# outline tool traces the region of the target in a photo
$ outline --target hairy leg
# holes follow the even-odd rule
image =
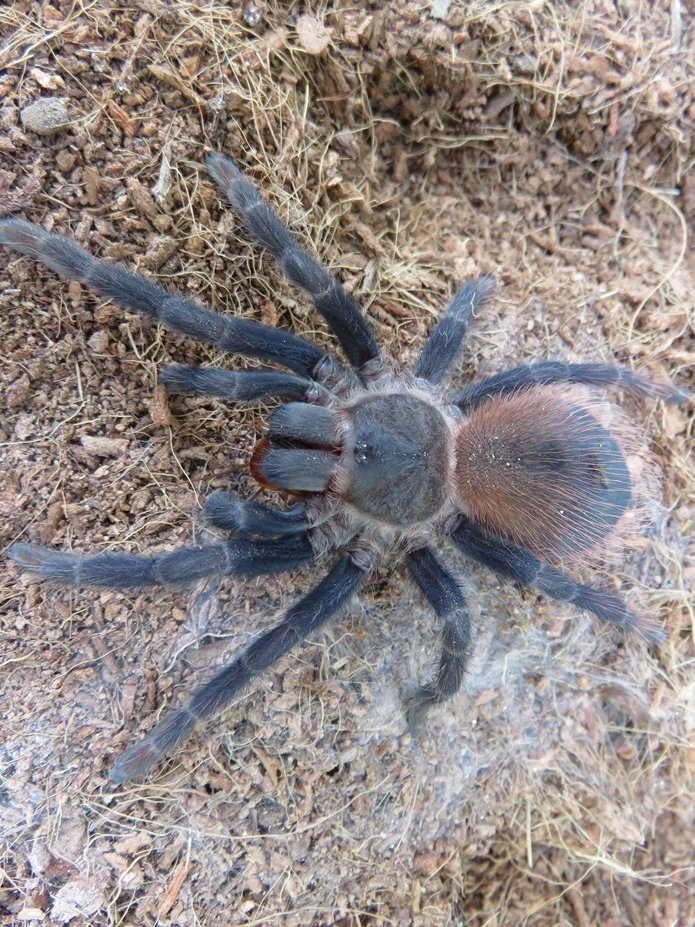
[[[373,335],[359,308],[337,280],[308,255],[300,246],[272,209],[262,200],[253,184],[248,181],[232,160],[216,152],[207,158],[208,170],[244,223],[250,234],[276,258],[284,274],[294,283],[308,292],[318,310],[338,338],[347,357],[357,369],[379,356],[379,350]]]
[[[118,784],[145,774],[189,736],[197,724],[223,709],[260,673],[275,663],[294,646],[315,631],[348,601],[365,576],[365,571],[354,563],[349,555],[344,555],[319,585],[293,606],[279,623],[259,637],[230,664],[207,683],[195,690],[188,704],[181,708],[169,711],[144,740],[128,749],[111,770],[110,779]]]
[[[686,401],[689,396],[688,392],[665,383],[658,383],[615,365],[593,364],[570,364],[552,361],[512,368],[470,385],[450,397],[450,401],[464,410],[491,397],[532,388],[536,386],[560,383],[570,383],[598,387],[616,386],[637,397],[656,398],[671,402]]]
[[[622,598],[606,590],[578,583],[556,568],[544,562],[527,551],[507,540],[491,536],[471,523],[461,515],[458,524],[451,533],[452,538],[460,550],[467,556],[479,562],[499,575],[536,589],[551,598],[572,603],[581,609],[587,610],[603,621],[616,625],[628,631],[634,630],[648,640],[658,642],[664,638],[664,630],[655,620],[645,616],[639,616],[630,611]]]
[[[455,579],[428,546],[410,552],[406,559],[412,577],[438,616],[444,623],[442,634],[442,649],[438,671],[434,679],[428,684],[417,688],[411,697],[408,714],[410,727],[414,729],[430,707],[440,704],[458,691],[462,683],[470,651],[471,632],[469,611],[464,597]]]
[[[495,288],[495,284],[491,277],[479,277],[469,282],[457,293],[446,312],[430,335],[426,343],[415,368],[415,376],[426,379],[432,383],[440,383],[447,372],[456,359],[472,316],[491,296]]]
[[[86,555],[57,551],[27,543],[17,543],[10,548],[9,555],[20,569],[29,571],[44,579],[80,586],[91,585],[113,588],[139,588],[193,582],[201,578],[216,575],[229,575],[239,577],[266,575],[294,569],[313,559],[314,555],[307,533],[301,533],[290,537],[274,540],[256,540],[238,539],[196,547],[183,548],[152,556],[114,552]]]
[[[309,377],[326,355],[314,345],[287,332],[249,320],[225,316],[203,307],[194,301],[173,295],[141,275],[127,270],[119,265],[95,258],[68,237],[48,232],[36,225],[21,220],[8,219],[0,221],[0,243],[40,261],[56,273],[78,281],[119,306],[145,315],[173,331],[216,346],[225,351],[276,362]]]
[[[245,401],[268,397],[279,397],[298,400],[305,400],[309,392],[317,388],[313,381],[300,377],[268,370],[231,371],[222,369],[174,364],[164,367],[159,373],[159,380],[169,392],[218,398],[235,401]]]
[[[221,529],[233,531],[241,535],[284,536],[307,531],[310,526],[305,513],[305,506],[301,503],[288,510],[275,509],[257,502],[242,500],[222,491],[216,491],[205,499],[203,512],[207,522]]]

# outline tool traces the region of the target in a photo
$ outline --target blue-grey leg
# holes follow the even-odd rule
[[[648,640],[658,642],[664,639],[664,630],[654,619],[633,613],[620,596],[603,589],[577,583],[561,571],[507,540],[491,536],[462,516],[450,535],[458,547],[467,556],[479,562],[499,575],[538,590],[552,599],[571,602],[578,608],[589,611],[601,620],[620,627],[627,631],[636,631]]]
[[[0,220],[0,243],[40,261],[56,273],[78,281],[117,305],[151,318],[173,331],[216,346],[225,351],[275,362],[309,377],[326,355],[314,345],[287,332],[249,320],[225,316],[203,307],[194,301],[173,295],[144,277],[115,264],[95,258],[70,238],[46,231],[35,224],[15,219]]]
[[[451,697],[460,689],[465,673],[470,651],[471,631],[469,610],[459,584],[428,546],[410,552],[406,559],[412,577],[436,613],[443,621],[441,658],[436,676],[430,683],[417,688],[412,695],[408,707],[408,716],[411,729],[415,729],[427,710]]]
[[[269,397],[303,400],[307,397],[308,392],[317,387],[311,380],[283,373],[267,370],[255,370],[233,371],[222,369],[173,364],[165,367],[159,372],[159,381],[171,392],[175,393],[211,397],[234,401],[246,401]]]
[[[469,385],[450,397],[450,401],[464,410],[490,398],[535,387],[561,383],[576,384],[602,388],[616,386],[635,396],[660,399],[670,402],[687,401],[689,393],[670,384],[656,382],[615,365],[593,364],[570,364],[552,361],[545,361],[540,363],[515,367]]]
[[[195,690],[188,704],[181,708],[170,710],[144,739],[127,750],[111,770],[110,777],[113,782],[120,783],[143,776],[190,735],[197,724],[222,710],[259,674],[274,664],[295,645],[317,630],[349,600],[366,575],[366,571],[355,564],[349,555],[344,555],[317,587],[293,606],[279,623],[259,637],[230,664],[207,683]]]
[[[427,379],[430,383],[440,383],[458,355],[470,321],[474,313],[490,298],[496,286],[491,277],[479,277],[467,283],[456,295],[443,316],[428,338],[414,371],[416,377]]]
[[[79,586],[93,585],[102,587],[134,589],[143,587],[191,583],[202,578],[217,575],[244,577],[267,575],[294,569],[313,559],[314,555],[307,533],[299,533],[288,537],[271,540],[238,539],[195,547],[183,548],[152,556],[114,552],[85,555],[53,550],[29,543],[17,543],[10,548],[9,555],[20,569],[30,571],[42,579]]]
[[[241,500],[223,491],[216,491],[205,500],[203,512],[207,522],[221,529],[233,531],[241,535],[284,536],[295,534],[308,530],[310,526],[305,513],[305,505],[301,503],[287,510],[276,509],[254,501]]]
[[[289,280],[309,293],[316,307],[337,337],[350,362],[358,369],[371,360],[379,357],[379,349],[372,333],[360,309],[337,280],[308,255],[300,246],[272,209],[263,201],[255,187],[242,173],[232,160],[215,152],[207,158],[208,170],[244,223],[251,236],[268,250],[279,263],[284,274]]]

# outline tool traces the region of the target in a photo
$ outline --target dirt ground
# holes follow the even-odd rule
[[[399,564],[381,570],[327,634],[286,659],[145,782],[115,789],[107,779],[108,766],[199,678],[281,614],[289,601],[316,581],[319,567],[293,577],[139,594],[55,589],[3,568],[0,814],[0,924],[189,925],[565,927],[690,927],[695,921],[693,521],[692,407],[617,397],[660,468],[647,523],[603,582],[621,586],[668,629],[658,648],[593,624],[570,607],[505,584],[447,552],[475,613],[475,650],[465,689],[415,737],[406,731],[401,697],[436,659],[437,624]],[[695,13],[691,4],[495,2],[268,4],[147,0],[122,5],[105,0],[17,0],[0,11],[0,215],[22,215],[226,312],[290,328],[327,346],[332,340],[307,301],[250,242],[214,189],[201,162],[214,149],[235,157],[302,240],[352,290],[390,354],[409,364],[460,280],[482,272],[495,275],[499,292],[471,328],[458,382],[541,357],[611,361],[694,388]],[[0,520],[3,545],[22,539],[78,551],[117,549],[152,552],[207,537],[200,500],[215,487],[255,495],[247,464],[269,408],[165,396],[156,369],[169,360],[231,366],[236,360],[145,323],[4,249],[0,257],[2,384]]]

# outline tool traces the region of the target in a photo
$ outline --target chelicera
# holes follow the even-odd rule
[[[0,242],[81,283],[120,306],[152,318],[169,329],[230,352],[276,364],[293,372],[270,369],[235,371],[172,364],[161,371],[161,381],[173,392],[241,401],[272,397],[288,400],[271,415],[268,431],[253,453],[250,470],[258,482],[295,500],[275,507],[217,492],[207,498],[203,514],[213,526],[231,532],[232,539],[149,556],[113,552],[79,555],[21,542],[9,552],[17,566],[47,580],[128,589],[188,582],[215,575],[254,577],[292,570],[316,560],[333,560],[328,572],[284,617],[194,692],[185,706],[169,710],[147,736],[123,754],[110,772],[115,783],[143,776],[185,739],[199,722],[224,708],[241,689],[341,609],[378,564],[391,557],[404,557],[410,575],[443,624],[440,662],[434,677],[413,692],[408,711],[412,723],[460,689],[471,649],[471,618],[459,583],[432,548],[436,538],[447,538],[460,552],[504,577],[591,612],[600,619],[658,641],[662,633],[656,622],[631,612],[620,595],[575,581],[561,569],[559,560],[594,550],[605,542],[631,505],[632,482],[620,439],[599,421],[576,387],[618,387],[634,395],[678,402],[687,394],[613,365],[545,362],[513,368],[453,392],[443,386],[473,315],[493,295],[493,282],[485,276],[470,281],[456,294],[427,341],[411,373],[384,360],[369,325],[348,292],[304,251],[230,158],[213,153],[207,167],[252,236],[276,258],[286,277],[306,291],[338,340],[348,364],[290,332],[211,311],[117,265],[94,258],[72,240],[16,218],[0,222]]]

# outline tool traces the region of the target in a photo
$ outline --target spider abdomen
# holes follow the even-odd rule
[[[460,504],[478,524],[539,555],[558,557],[580,553],[595,547],[613,529],[631,502],[631,478],[618,442],[591,413],[568,397],[540,388],[489,401],[474,409],[457,434],[455,485]]]

